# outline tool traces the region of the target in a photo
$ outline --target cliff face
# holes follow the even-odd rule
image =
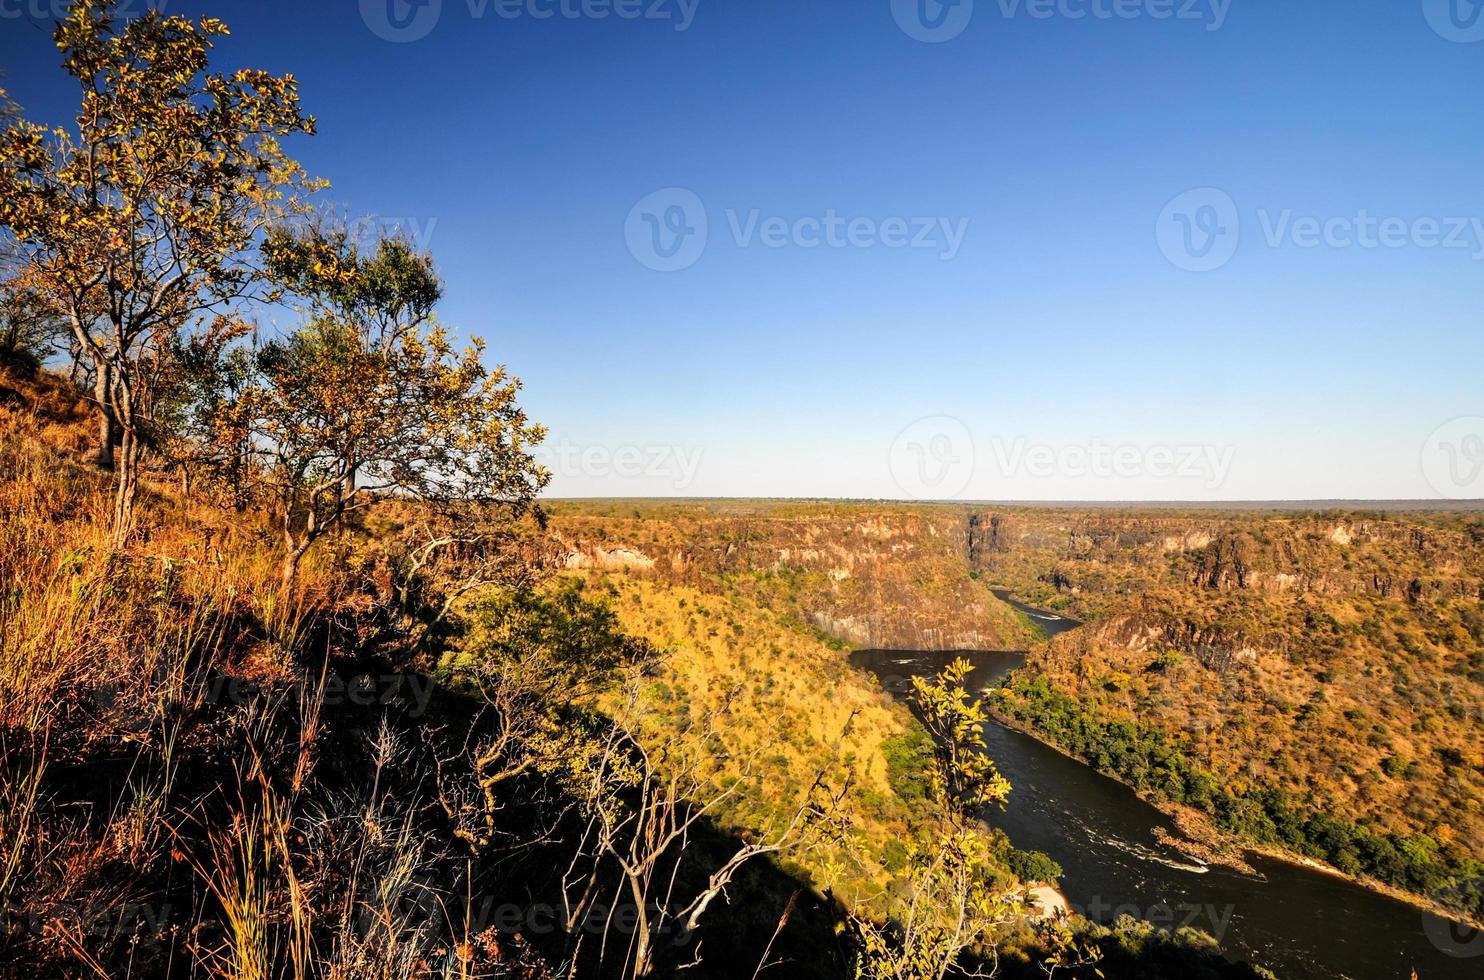
[[[1164,588],[1338,597],[1363,594],[1412,602],[1435,601],[1451,597],[1484,599],[1484,523],[1469,515],[1449,514],[1411,516],[1133,513],[1018,510],[973,514],[970,524],[970,561],[976,569],[1024,594],[1085,616],[1113,614],[1125,600]]]
[[[958,508],[879,505],[730,503],[621,505],[563,502],[553,507],[552,527],[569,549],[566,560],[570,567],[598,567],[658,578],[718,594],[734,592],[838,639],[865,647],[912,649],[1012,649],[1027,646],[1029,634],[1019,617],[971,575],[970,552],[974,544],[964,512]]]

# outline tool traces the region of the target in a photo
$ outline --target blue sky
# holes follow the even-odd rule
[[[1471,0],[1091,0],[899,0],[473,0],[208,3],[170,0],[166,12],[221,15],[233,29],[218,61],[295,73],[321,134],[291,147],[312,172],[333,182],[325,204],[411,232],[430,248],[449,287],[441,316],[526,380],[525,404],[548,427],[554,495],[727,495],[1037,499],[1235,499],[1484,496],[1484,119],[1484,24]],[[0,0],[0,60],[14,96],[37,121],[66,121],[77,101],[39,17],[54,0]],[[686,246],[665,261],[652,244]]]

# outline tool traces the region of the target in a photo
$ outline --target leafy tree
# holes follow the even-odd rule
[[[65,330],[64,323],[43,292],[30,283],[25,275],[17,275],[0,283],[0,366],[8,366],[25,374],[32,374],[54,349]]]
[[[65,67],[83,89],[74,133],[12,119],[0,136],[0,221],[67,323],[82,354],[91,363],[99,422],[97,463],[118,472],[114,514],[114,543],[121,546],[131,525],[143,455],[158,425],[153,406],[180,335],[209,315],[258,292],[266,279],[250,260],[260,232],[302,206],[303,194],[321,187],[281,150],[281,137],[314,131],[313,119],[302,114],[294,77],[245,68],[226,74],[208,72],[208,55],[228,28],[214,17],[197,21],[152,11],[119,25],[115,0],[76,0],[53,34]]]
[[[909,804],[916,804],[926,799],[930,790],[930,774],[934,766],[935,752],[931,739],[923,729],[913,727],[900,735],[883,740],[881,748],[887,767],[887,775],[890,786],[899,798]]]
[[[858,945],[857,975],[882,980],[939,980],[958,971],[970,975],[993,975],[987,967],[968,967],[967,961],[992,947],[997,929],[1015,915],[1015,902],[1006,895],[1000,876],[1002,859],[995,840],[975,818],[984,807],[1003,803],[1011,788],[988,757],[982,729],[987,717],[979,700],[971,697],[962,684],[974,667],[966,660],[958,657],[933,679],[914,678],[911,700],[931,739],[930,753],[913,738],[894,745],[897,758],[917,756],[926,764],[926,791],[937,815],[917,838],[906,842],[904,865],[893,887],[900,899],[891,920],[884,924],[852,912],[851,929]]]
[[[310,319],[286,337],[263,344],[253,358],[252,375],[238,397],[215,413],[218,442],[247,451],[264,486],[286,550],[281,575],[285,588],[292,585],[302,558],[314,543],[349,516],[389,494],[450,510],[500,504],[519,512],[529,506],[550,477],[528,452],[545,434],[515,402],[521,383],[502,368],[485,369],[481,340],[457,352],[431,311],[440,290],[429,261],[396,242],[382,242],[373,257],[363,258],[349,245],[312,238],[289,244],[278,235],[269,242],[270,263],[287,279],[301,270],[297,288],[311,293]],[[307,245],[297,257],[285,250]]]
[[[930,780],[936,794],[961,811],[970,813],[992,804],[1002,805],[1012,787],[999,773],[987,752],[982,730],[988,716],[979,700],[970,698],[962,683],[974,667],[965,658],[956,658],[933,681],[914,676],[912,700],[935,744],[938,760],[930,772]]]

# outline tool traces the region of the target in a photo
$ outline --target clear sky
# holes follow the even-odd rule
[[[408,231],[431,250],[448,285],[442,317],[524,378],[527,408],[548,426],[554,495],[810,496],[1023,499],[1212,499],[1484,497],[1484,7],[1471,0],[959,0],[562,0],[264,0],[250,4],[169,0],[166,12],[220,15],[233,28],[218,61],[295,73],[321,134],[290,149],[332,187],[324,203]],[[0,59],[14,97],[36,121],[66,121],[78,99],[47,36],[48,0],[0,0]]]

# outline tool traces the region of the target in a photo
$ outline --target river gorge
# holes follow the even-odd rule
[[[1165,833],[1179,836],[1173,821],[1126,786],[1022,732],[991,721],[984,730],[989,753],[1013,788],[1006,809],[985,815],[988,822],[1006,832],[1017,847],[1046,852],[1064,868],[1060,886],[1074,910],[1104,924],[1125,913],[1170,930],[1190,926],[1216,936],[1229,957],[1267,967],[1285,980],[1408,980],[1414,969],[1419,980],[1477,980],[1484,972],[1484,937],[1332,874],[1256,854],[1247,856],[1255,875],[1200,862],[1160,842]],[[952,656],[964,656],[977,667],[970,681],[983,690],[1026,662],[1024,652],[962,652],[871,650],[854,653],[853,663],[872,672],[898,698],[911,691],[910,678],[935,673]],[[1007,599],[1052,636],[1077,628],[1081,623]]]

